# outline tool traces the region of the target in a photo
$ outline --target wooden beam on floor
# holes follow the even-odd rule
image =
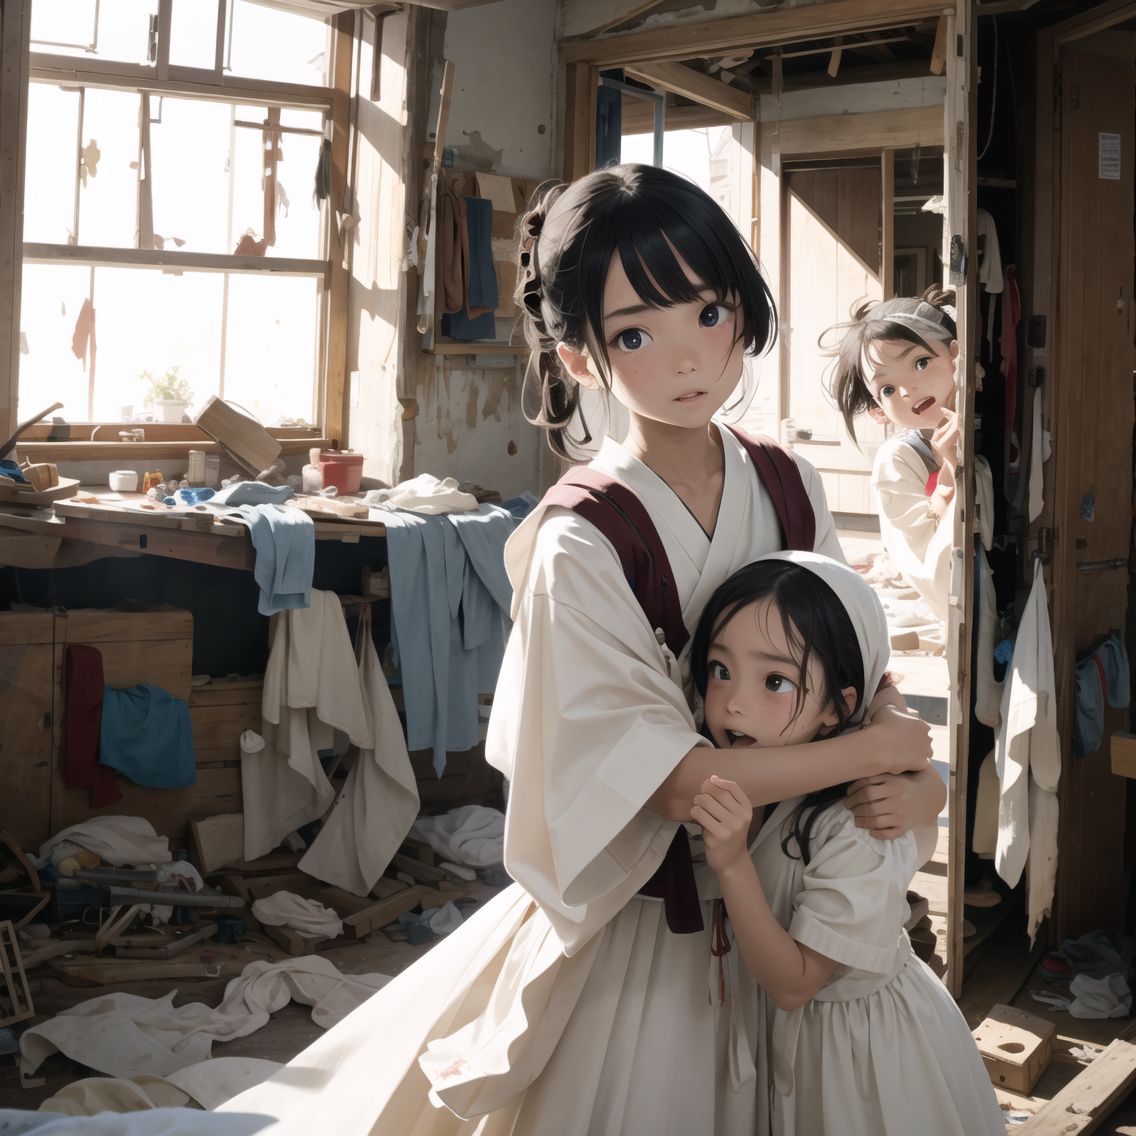
[[[1103,1053],[1015,1131],[1020,1136],[1084,1136],[1097,1130],[1103,1121],[1136,1083],[1136,1022],[1109,1045]]]

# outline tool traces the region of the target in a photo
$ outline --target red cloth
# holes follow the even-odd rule
[[[64,783],[69,788],[89,788],[92,807],[109,805],[123,798],[117,779],[111,769],[98,764],[99,740],[104,684],[101,651],[88,645],[72,645],[65,649],[65,703],[63,765]]]

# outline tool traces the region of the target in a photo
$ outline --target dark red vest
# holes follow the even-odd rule
[[[654,524],[640,499],[621,481],[583,465],[568,471],[544,496],[543,503],[568,507],[596,526],[613,545],[630,586],[653,628],[662,629],[666,643],[677,658],[689,638],[667,556]],[[779,522],[782,548],[812,551],[815,544],[815,516],[795,459],[772,439],[751,436],[729,427],[748,452],[758,477],[772,500]],[[678,934],[702,930],[703,926],[686,829],[680,826],[659,869],[641,890],[641,894],[663,899],[669,928]]]

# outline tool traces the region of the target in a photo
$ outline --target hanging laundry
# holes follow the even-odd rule
[[[460,312],[443,314],[441,332],[451,338],[465,340],[496,339],[496,323],[494,312],[500,302],[492,250],[492,205],[488,200],[465,196],[466,220],[466,232],[469,256],[467,286],[464,307]]]
[[[310,606],[274,615],[270,630],[271,647],[263,684],[261,740],[265,743],[258,749],[242,744],[241,770],[244,817],[244,858],[249,861],[269,852],[298,827],[323,816],[336,796],[320,760],[320,751],[333,748],[337,728],[362,750],[374,748],[353,649],[337,594],[312,589]]]
[[[1034,560],[1034,581],[1023,612],[1010,666],[1005,680],[1000,725],[996,735],[995,760],[1000,792],[995,865],[999,875],[1011,888],[1018,884],[1028,859],[1030,875],[1027,930],[1031,943],[1042,918],[1048,913],[1056,876],[1058,811],[1056,794],[1061,762],[1056,716],[1053,651],[1042,562]]]
[[[101,652],[93,646],[76,644],[66,647],[64,661],[63,777],[67,789],[89,789],[91,806],[97,808],[114,803],[123,797],[113,771],[97,763],[104,691],[105,687]]]
[[[124,689],[105,688],[100,733],[100,763],[115,770],[137,785],[161,788],[187,787],[197,782],[192,728],[188,703],[154,684],[140,684]]]
[[[371,635],[371,607],[363,606],[358,624],[356,654],[359,660],[359,678],[373,739],[371,748],[360,748],[340,793],[325,818],[319,833],[297,866],[306,873],[362,897],[368,894],[390,863],[417,816],[420,802],[415,776],[408,754],[401,721],[389,690]]]
[[[1075,705],[1073,739],[1074,756],[1080,758],[1099,749],[1103,739],[1105,703],[1116,710],[1129,706],[1130,694],[1129,664],[1125,644],[1117,631],[1112,631],[1089,651],[1078,655],[1075,667]]]

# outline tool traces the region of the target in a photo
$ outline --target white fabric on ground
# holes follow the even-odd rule
[[[505,813],[478,804],[458,807],[438,816],[418,818],[410,828],[410,835],[427,843],[436,853],[459,864],[474,867],[485,867],[502,863],[504,845]]]
[[[253,916],[263,924],[271,926],[286,926],[310,937],[336,937],[342,933],[342,921],[336,912],[319,902],[287,891],[281,890],[253,902],[251,909]]]
[[[39,855],[44,860],[50,859],[55,864],[83,849],[93,852],[106,864],[113,866],[161,864],[172,860],[167,837],[158,835],[149,821],[143,817],[110,815],[93,817],[68,827],[53,835],[40,847]]]
[[[212,1043],[248,1035],[263,1026],[272,1013],[294,1000],[313,1007],[312,1020],[325,1029],[333,1025],[389,980],[382,974],[344,975],[328,959],[311,955],[275,963],[254,961],[226,986],[221,1003],[214,1009],[200,1002],[174,1007],[175,989],[155,1000],[119,991],[90,999],[28,1028],[20,1037],[21,1075],[29,1078],[49,1055],[57,1051],[99,1072],[127,1078],[143,1074],[168,1075],[210,1058]]]
[[[108,1112],[78,1120],[72,1116],[17,1110],[0,1109],[0,1131],[6,1136],[250,1136],[263,1130],[270,1121],[267,1116],[235,1113],[223,1115],[194,1109],[164,1108],[155,1110],[125,1113]]]
[[[91,1116],[101,1112],[130,1112],[135,1110],[195,1106],[208,1110],[240,1091],[258,1084],[280,1068],[279,1063],[251,1057],[222,1057],[208,1060],[171,1073],[168,1077],[144,1074],[131,1078],[89,1077],[74,1081],[40,1103],[38,1110],[75,1116]]]

